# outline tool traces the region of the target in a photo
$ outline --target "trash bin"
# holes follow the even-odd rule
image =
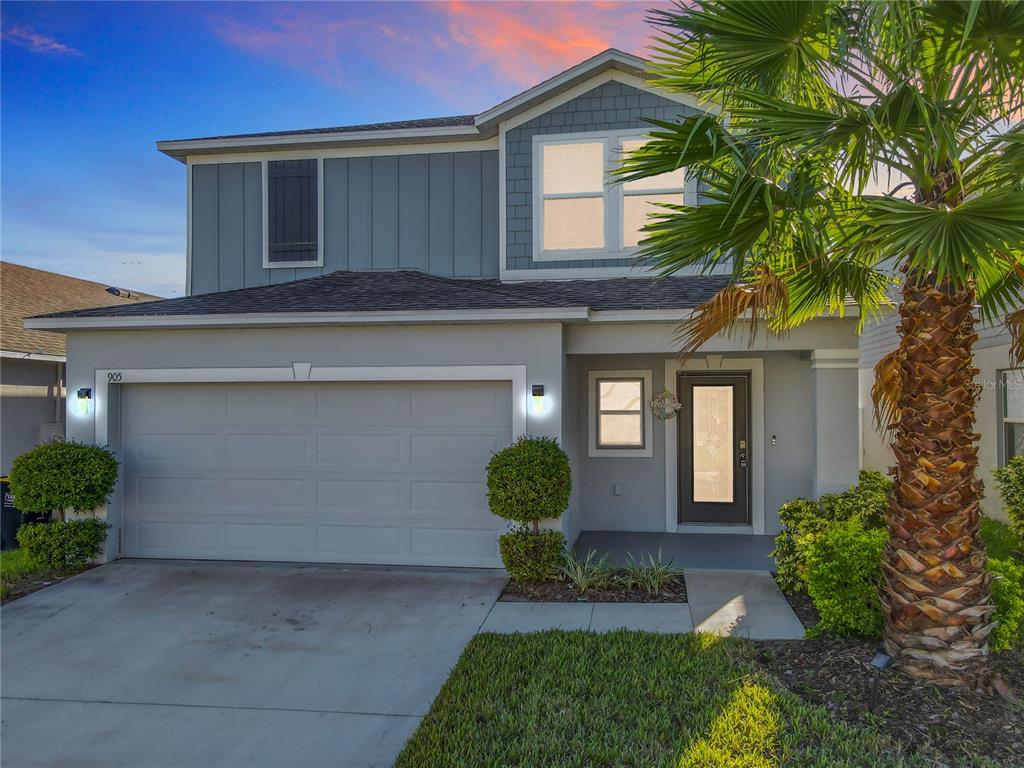
[[[19,546],[16,536],[18,528],[24,523],[48,522],[52,516],[48,513],[22,513],[16,506],[14,497],[10,490],[9,482],[7,476],[2,476],[0,480],[0,492],[2,492],[2,512],[0,512],[0,549],[4,550],[15,549]]]

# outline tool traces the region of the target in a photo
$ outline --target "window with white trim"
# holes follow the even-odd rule
[[[1016,456],[1024,456],[1024,369],[1006,370],[1001,373],[1001,383],[1002,395],[1000,407],[1000,414],[1002,422],[1002,446],[1001,455],[1004,464]]]
[[[589,456],[648,457],[653,456],[651,439],[652,421],[650,407],[652,372],[642,371],[591,371],[588,376],[589,392]]]
[[[620,165],[624,154],[639,149],[647,142],[643,136],[631,131],[606,134],[584,134],[534,137],[534,259],[542,260],[600,259],[630,257],[644,235],[642,229],[651,213],[659,211],[659,203],[683,204],[684,169],[621,184],[610,183],[610,174]]]

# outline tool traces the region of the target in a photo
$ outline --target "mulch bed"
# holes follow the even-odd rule
[[[882,671],[878,707],[873,714],[866,710],[872,672],[870,661],[879,645],[876,641],[816,639],[797,641],[754,641],[759,662],[795,693],[808,701],[821,705],[847,722],[870,725],[892,738],[904,752],[920,754],[938,765],[953,768],[970,765],[975,757],[984,756],[1006,766],[1024,766],[1024,703],[1013,703],[997,695],[965,689],[941,688],[915,680],[893,669]],[[991,664],[1016,694],[1024,700],[1024,652],[993,654]]]
[[[579,602],[604,603],[687,603],[686,589],[684,578],[680,576],[661,592],[651,595],[644,590],[619,587],[586,590],[582,595],[566,582],[560,581],[543,582],[526,584],[510,581],[500,597],[500,601],[519,602],[557,602],[572,603]]]
[[[83,568],[57,571],[48,571],[4,582],[6,588],[4,596],[0,596],[0,606],[60,582],[97,566],[89,565]]]

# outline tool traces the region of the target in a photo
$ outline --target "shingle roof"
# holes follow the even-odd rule
[[[365,272],[338,271],[327,275],[279,284],[149,302],[55,313],[46,317],[124,317],[296,313],[588,307],[593,310],[685,309],[697,306],[723,287],[728,279],[717,276],[692,276],[665,278],[621,278],[594,280],[503,282],[492,279],[456,279],[439,277],[415,271]]]
[[[475,115],[458,115],[355,125],[291,130],[284,130],[252,133],[199,137],[186,140],[191,141],[284,136],[346,133],[423,128],[469,126],[474,125]]]
[[[65,336],[61,333],[25,329],[22,322],[24,318],[45,313],[109,305],[116,302],[121,306],[128,306],[138,302],[159,298],[150,295],[132,292],[132,296],[125,298],[116,297],[106,291],[106,285],[7,262],[0,262],[0,349],[6,352],[65,356]]]

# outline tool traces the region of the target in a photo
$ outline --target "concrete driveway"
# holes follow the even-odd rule
[[[389,766],[431,703],[465,645],[482,624],[506,580],[501,572],[379,569],[169,561],[117,561],[2,607],[2,756],[4,767],[37,766],[171,766],[175,768],[231,766]]]

